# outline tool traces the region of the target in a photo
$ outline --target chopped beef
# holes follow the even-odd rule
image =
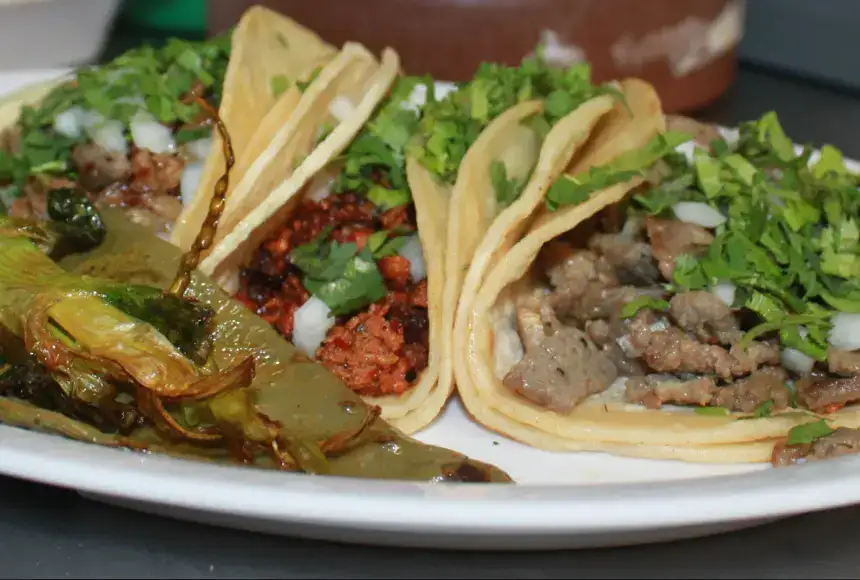
[[[828,368],[831,373],[844,376],[851,376],[860,374],[860,351],[852,351],[834,348],[828,349],[827,358]]]
[[[577,303],[564,314],[581,321],[586,321],[601,318],[608,318],[619,314],[623,306],[640,297],[645,296],[655,299],[663,299],[667,294],[665,289],[658,287],[647,287],[643,288],[631,286],[601,288],[596,285],[591,285]]]
[[[560,316],[577,308],[583,296],[588,292],[599,292],[605,288],[618,286],[618,281],[609,263],[590,250],[573,250],[567,244],[551,242],[545,248],[543,254],[548,266],[545,270],[553,289],[552,304]]]
[[[619,344],[618,339],[626,334],[626,325],[619,319],[610,320],[598,319],[589,321],[585,324],[585,329],[588,336],[615,365],[620,376],[633,377],[644,375],[646,371],[642,364],[635,358],[628,357],[624,350]]]
[[[807,377],[798,380],[795,385],[797,403],[802,406],[814,412],[833,412],[851,403],[860,401],[860,375],[846,378],[829,378],[817,376]]]
[[[777,365],[780,360],[780,351],[778,345],[765,342],[753,342],[745,350],[736,345],[728,350],[718,345],[702,344],[686,332],[664,320],[654,321],[653,314],[646,310],[637,314],[630,327],[629,341],[631,346],[639,355],[648,367],[657,372],[670,373],[678,373],[713,374],[724,379],[748,375],[762,365]]]
[[[73,189],[77,187],[76,183],[64,178],[54,178],[46,183],[36,177],[30,177],[25,183],[22,189],[22,195],[13,201],[8,211],[10,217],[26,219],[47,219],[47,193],[54,189],[69,188]]]
[[[407,287],[410,281],[410,264],[408,259],[399,255],[381,257],[377,262],[381,275],[388,284],[389,287],[395,289],[403,289]]]
[[[538,344],[526,344],[525,355],[503,379],[503,383],[509,388],[542,407],[561,413],[567,413],[588,396],[604,391],[618,377],[614,363],[594,345],[582,331],[574,327],[565,326],[554,319],[545,324],[546,334]]]
[[[771,401],[774,409],[779,410],[787,408],[790,403],[790,393],[784,382],[788,379],[787,373],[780,367],[764,367],[746,378],[738,381],[731,386],[719,387],[709,405],[723,407],[733,411],[749,413],[754,411],[766,402]]]
[[[809,443],[789,446],[782,442],[775,445],[771,460],[773,467],[783,467],[811,461],[833,458],[860,452],[860,430],[848,428],[838,428],[831,434]]]
[[[145,149],[137,149],[132,154],[130,163],[131,167],[131,173],[130,188],[139,193],[155,192],[160,194],[173,193],[178,191],[184,166],[184,162],[181,157],[170,154],[157,154]]]
[[[660,273],[654,262],[651,246],[644,241],[633,239],[625,231],[617,234],[596,234],[589,240],[588,247],[603,257],[614,269],[620,283],[642,286],[649,286],[659,281]]]
[[[749,413],[754,411],[767,401],[772,401],[775,409],[783,409],[789,406],[790,395],[785,383],[787,375],[782,369],[775,367],[766,367],[728,386],[718,386],[710,376],[683,379],[670,375],[651,375],[627,380],[626,393],[629,402],[640,403],[649,408],[658,409],[664,404],[711,406],[723,407],[731,411]]]
[[[415,213],[415,209],[413,204],[399,206],[388,210],[380,216],[380,222],[383,229],[388,230],[393,230],[397,228],[404,230],[404,233],[414,230],[416,221]]]
[[[700,377],[689,380],[682,380],[670,375],[649,375],[629,379],[626,384],[626,392],[627,400],[633,403],[642,403],[646,408],[659,409],[663,404],[694,405],[705,406],[709,404],[718,388],[712,378],[706,377]]]
[[[671,281],[676,259],[685,254],[696,256],[706,249],[714,240],[713,235],[701,226],[670,219],[662,219],[649,216],[646,220],[646,228],[652,247],[653,254],[657,261],[659,269],[666,280]]]
[[[97,192],[114,183],[127,181],[131,175],[132,165],[126,155],[107,151],[95,143],[89,142],[76,146],[72,151],[72,162],[79,174],[80,185],[89,192]]]
[[[728,306],[718,297],[711,292],[701,291],[692,291],[678,294],[671,298],[669,313],[680,328],[694,335],[702,342],[713,344],[734,344],[740,341],[743,335],[738,321]]]

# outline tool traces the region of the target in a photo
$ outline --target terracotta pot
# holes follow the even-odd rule
[[[548,47],[547,56],[559,64],[587,58],[592,64],[596,81],[636,75],[653,83],[661,95],[666,112],[682,112],[705,106],[722,94],[733,82],[736,65],[736,47],[742,35],[745,0],[295,0],[211,1],[210,30],[221,31],[233,24],[246,7],[257,2],[281,11],[314,30],[335,45],[352,39],[378,51],[389,45],[398,51],[408,74],[431,74],[435,79],[467,80],[482,60],[516,64],[542,40]]]

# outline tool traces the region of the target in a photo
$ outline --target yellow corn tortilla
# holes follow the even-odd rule
[[[231,56],[225,76],[223,93],[219,114],[228,129],[237,161],[231,176],[232,183],[236,183],[248,168],[248,159],[254,159],[266,148],[273,137],[273,131],[284,124],[298,104],[301,95],[295,83],[307,80],[316,68],[323,66],[335,57],[337,49],[324,41],[315,33],[276,11],[260,6],[253,6],[244,12],[233,33],[231,47]],[[208,211],[215,183],[223,173],[224,165],[220,135],[215,130],[211,148],[196,192],[190,204],[185,207],[173,227],[170,239],[172,243],[185,250],[189,249],[197,235]],[[274,95],[271,80],[276,77],[284,77],[290,86],[282,95]]]
[[[707,416],[680,409],[651,410],[623,402],[623,391],[614,386],[601,394],[590,397],[567,415],[549,411],[519,396],[503,385],[496,370],[497,364],[506,369],[517,356],[508,345],[520,339],[512,316],[515,297],[530,290],[529,272],[538,254],[545,243],[573,229],[608,206],[621,202],[642,180],[638,178],[597,193],[580,205],[564,207],[555,212],[540,209],[523,237],[490,269],[472,302],[470,312],[455,325],[455,373],[458,391],[469,413],[486,427],[529,445],[550,450],[585,451],[603,451],[620,455],[702,462],[766,462],[770,460],[774,443],[796,425],[818,420],[818,416],[802,411],[793,411],[767,418],[739,421],[737,416]],[[633,117],[619,106],[604,121],[570,173],[576,173],[610,161],[625,151],[641,147],[666,125],[655,93],[646,99],[632,99],[626,87],[625,94],[633,112]],[[854,427],[860,424],[860,413],[847,409],[827,417],[837,426]],[[563,163],[570,155],[559,151]]]

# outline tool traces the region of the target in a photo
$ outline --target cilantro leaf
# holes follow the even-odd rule
[[[551,211],[565,205],[576,205],[588,199],[592,193],[609,188],[614,185],[627,182],[636,177],[641,176],[659,160],[674,151],[679,145],[692,139],[691,135],[670,131],[657,135],[641,148],[625,152],[608,165],[598,166],[575,176],[564,176],[551,185],[546,197],[546,205]]]
[[[528,100],[543,99],[545,105],[541,120],[534,118],[527,121],[541,136],[563,116],[576,109],[581,103],[599,94],[619,94],[608,85],[594,86],[591,81],[590,67],[583,62],[564,69],[552,66],[539,57],[524,59],[517,68],[494,63],[482,63],[473,78],[439,101],[428,102],[423,109],[417,139],[408,147],[423,165],[445,184],[454,182],[460,164],[467,151],[490,122],[514,105]]]
[[[730,410],[726,408],[722,407],[710,406],[696,407],[693,411],[697,414],[707,416],[726,416],[730,415]]]
[[[270,86],[272,93],[273,97],[278,97],[284,93],[290,86],[290,82],[288,78],[284,75],[273,75],[270,80]]]
[[[643,295],[635,298],[623,306],[620,312],[620,318],[627,319],[634,317],[640,310],[649,309],[660,311],[666,311],[669,307],[668,301],[657,299]]]
[[[506,165],[502,161],[494,160],[490,166],[490,170],[491,182],[495,191],[497,203],[502,207],[506,207],[510,205],[519,198],[528,182],[531,172],[520,178],[508,177]]]
[[[307,276],[302,280],[304,286],[310,293],[326,303],[334,315],[348,315],[383,298],[387,293],[384,281],[378,269],[368,247],[349,259],[339,277],[327,280],[314,278]]]
[[[790,446],[811,443],[821,438],[831,435],[835,430],[830,428],[824,419],[795,426],[789,431],[786,444]]]
[[[393,208],[405,205],[411,202],[411,196],[409,191],[405,188],[395,189],[391,189],[378,185],[373,185],[367,193],[367,198],[382,211],[386,211]]]

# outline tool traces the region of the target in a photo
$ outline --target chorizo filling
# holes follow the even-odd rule
[[[287,339],[342,379],[354,391],[365,396],[400,395],[416,383],[429,363],[429,326],[426,269],[412,201],[405,174],[405,140],[418,124],[418,113],[401,106],[416,81],[405,77],[396,84],[385,104],[339,160],[333,163],[337,173],[326,188],[312,181],[295,211],[257,250],[251,262],[242,270],[237,298],[270,323]],[[400,129],[393,139],[392,123]]]

